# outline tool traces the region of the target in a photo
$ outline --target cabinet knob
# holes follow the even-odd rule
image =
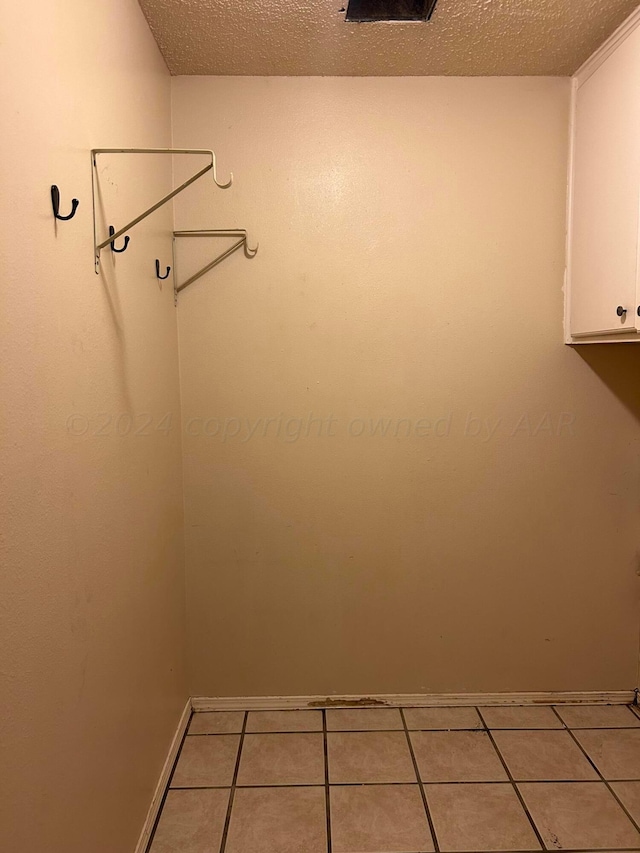
[[[638,306],[637,313],[640,318],[640,306]]]
[[[620,317],[624,317],[627,313],[627,309],[622,306],[618,306],[616,310],[616,314]],[[639,309],[639,315],[640,313],[640,307]]]

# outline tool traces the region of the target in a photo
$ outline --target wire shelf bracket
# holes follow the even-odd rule
[[[216,266],[236,251],[242,247],[247,258],[254,258],[258,250],[259,243],[253,249],[248,246],[248,235],[246,229],[206,230],[199,230],[173,231],[173,258],[175,299],[176,305],[178,293],[183,290]],[[176,258],[176,239],[184,237],[234,237],[239,238],[228,248],[183,282],[179,283]]]
[[[112,243],[119,237],[143,220],[211,170],[214,182],[219,188],[224,189],[230,187],[233,181],[233,174],[230,173],[229,180],[225,183],[219,182],[217,174],[216,157],[213,150],[205,149],[138,148],[103,148],[91,150],[92,176],[92,196],[94,239],[94,252],[95,272],[99,272],[101,250]],[[105,239],[99,240],[97,230],[96,203],[98,180],[97,164],[98,156],[104,154],[133,154],[206,155],[209,159],[207,165],[138,216],[125,225],[109,234]]]

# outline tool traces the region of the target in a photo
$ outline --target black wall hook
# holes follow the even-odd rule
[[[71,220],[75,215],[79,202],[76,198],[72,199],[72,209],[70,214],[65,216],[59,214],[60,200],[60,193],[57,185],[51,185],[51,198],[54,217],[59,220]]]
[[[130,240],[129,236],[124,236],[124,245],[120,248],[115,248],[115,242],[111,240],[110,244],[111,250],[116,253],[120,253],[124,252],[127,248]],[[115,235],[115,229],[113,226],[109,226],[109,236]]]
[[[160,263],[157,258],[155,262],[156,270],[156,275],[158,279],[163,280],[167,279],[171,271],[171,267],[167,266],[165,275],[160,275]]]

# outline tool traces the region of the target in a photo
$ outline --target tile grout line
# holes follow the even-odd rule
[[[487,725],[479,707],[475,708],[485,728],[486,732],[503,767],[506,773],[514,791],[522,807],[539,843],[542,850],[548,850],[520,791],[519,790],[513,777],[498,747],[491,731]]]
[[[328,760],[328,743],[326,717],[326,710],[322,709],[323,740],[324,762],[324,779],[325,797],[326,819],[327,849],[327,853],[332,853],[331,822],[330,799],[329,771]]]
[[[640,832],[640,825],[636,822],[609,783],[604,777],[595,763],[588,754],[585,749],[579,741],[571,728],[567,727],[567,731],[586,759],[596,772],[609,791],[637,831]],[[560,715],[556,710],[555,706],[551,706],[555,714],[561,719]],[[599,729],[591,729],[596,731]]]
[[[399,708],[400,715],[403,723],[403,727],[416,777],[425,812],[433,842],[435,853],[440,853],[440,848],[433,821],[428,804],[426,795],[421,781],[419,769],[415,755],[407,726],[403,708]]]
[[[561,731],[567,728],[567,725],[552,727],[492,727],[496,731]],[[473,728],[407,728],[411,732],[445,732],[468,731],[483,731],[485,728],[475,727]],[[245,732],[251,735],[292,734],[314,734],[321,733],[321,729],[283,731],[279,730],[269,731]],[[640,726],[587,726],[575,727],[576,730],[585,730],[622,731],[637,730]],[[353,733],[402,732],[403,727],[392,729],[330,729],[334,733]],[[241,733],[237,732],[204,732],[190,733],[188,737],[205,737],[226,736]]]
[[[243,723],[238,746],[238,750],[232,780],[224,826],[220,844],[219,853],[224,853],[227,841],[236,787],[243,745],[247,725],[248,715],[248,711],[244,711]]]
[[[170,773],[154,823],[147,845],[145,849],[145,853],[150,853],[152,845],[160,819],[161,819],[167,796],[171,788],[171,783],[186,740],[187,735],[194,715],[193,709],[191,709],[189,720],[185,729]]]

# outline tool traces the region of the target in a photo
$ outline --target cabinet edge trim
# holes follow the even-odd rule
[[[582,86],[616,49],[633,31],[640,23],[640,5],[589,58],[582,64],[572,77],[576,82],[578,87]]]

